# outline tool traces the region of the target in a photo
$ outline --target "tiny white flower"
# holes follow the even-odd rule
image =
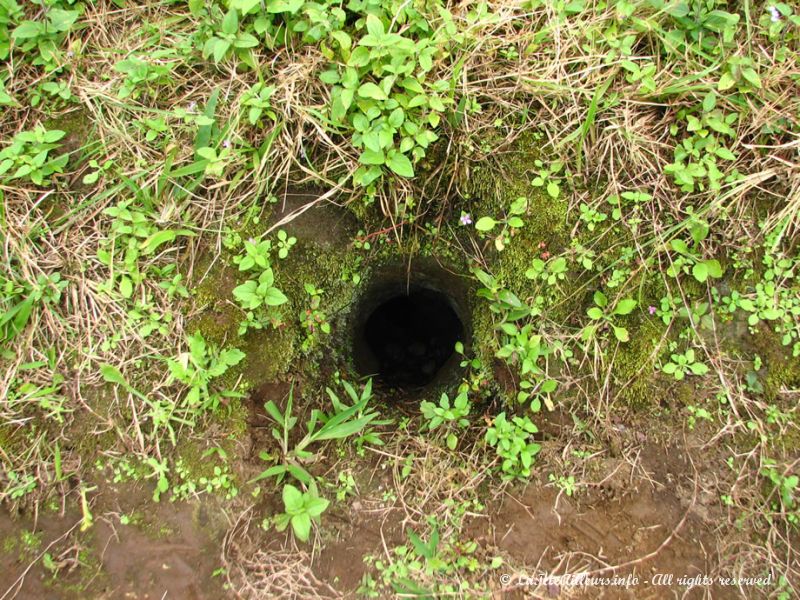
[[[231,147],[231,142],[229,139],[225,139],[222,144],[223,147],[227,149]]]
[[[781,18],[781,14],[779,10],[774,6],[770,6],[769,5],[768,10],[769,11],[771,16],[770,18],[772,22],[778,22]]]

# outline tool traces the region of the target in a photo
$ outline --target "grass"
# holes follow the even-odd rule
[[[227,585],[245,596],[334,596],[342,591],[311,567],[332,540],[328,513],[369,498],[375,513],[403,517],[389,543],[364,549],[370,575],[360,585],[363,593],[471,596],[492,593],[489,581],[501,562],[516,572],[533,568],[488,544],[469,546],[471,519],[494,518],[486,506],[530,484],[578,500],[600,484],[592,479],[595,457],[619,454],[621,445],[685,436],[684,453],[694,460],[692,507],[699,495],[715,507],[713,526],[719,532],[714,574],[775,575],[765,596],[789,598],[797,593],[800,103],[797,95],[800,14],[790,4],[717,0],[526,1],[501,3],[0,1],[0,500],[11,512],[25,513],[58,500],[80,510],[87,530],[92,528],[93,486],[115,477],[140,481],[157,500],[217,495],[239,517],[226,538]],[[258,388],[293,382],[297,420],[307,432],[350,413],[353,397],[342,382],[364,388],[348,354],[353,308],[374,269],[387,260],[429,254],[471,281],[477,293],[459,389],[426,390],[424,401],[469,396],[459,401],[458,426],[431,427],[419,408],[391,408],[393,392],[376,385],[369,408],[381,412],[380,425],[359,424],[317,444],[296,471],[303,479],[253,481],[256,474],[278,464],[290,441],[272,438],[262,405],[282,413],[288,394],[259,398]],[[274,539],[284,485],[312,501],[314,515],[282,533],[279,552],[258,550],[257,535]],[[391,474],[379,493],[364,481],[356,495],[328,504],[335,496],[336,470],[357,472],[359,468]],[[621,453],[646,480],[629,445]],[[547,426],[558,413],[569,422],[555,432]],[[426,405],[428,413],[444,414],[451,406]],[[348,237],[330,245],[329,231]]]

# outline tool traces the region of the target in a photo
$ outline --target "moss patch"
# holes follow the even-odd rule
[[[660,320],[653,318],[645,318],[638,327],[634,328],[629,342],[618,345],[611,369],[613,380],[618,387],[616,399],[629,408],[638,410],[654,406],[654,391],[660,389],[659,380],[659,373],[655,368],[659,352],[658,349],[663,339],[665,327]]]
[[[288,371],[296,362],[302,350],[308,354],[320,350],[329,341],[325,334],[319,334],[309,343],[305,343],[308,334],[301,322],[301,316],[312,300],[303,286],[307,283],[323,290],[321,309],[331,320],[336,313],[347,309],[355,295],[355,286],[345,274],[359,270],[358,261],[349,239],[350,225],[342,223],[348,216],[328,206],[311,208],[297,223],[291,222],[284,228],[289,235],[296,235],[298,239],[286,259],[273,258],[272,266],[275,273],[275,284],[289,300],[277,309],[282,323],[276,327],[259,330],[250,329],[243,337],[238,334],[239,325],[245,315],[234,299],[233,289],[252,275],[240,273],[232,261],[237,252],[224,252],[212,262],[211,256],[201,259],[197,266],[197,273],[207,273],[194,289],[194,304],[196,313],[189,322],[189,332],[200,331],[206,339],[220,346],[235,346],[246,354],[245,359],[227,372],[220,383],[231,386],[240,381],[239,391],[249,390],[262,383],[274,380]],[[262,233],[270,223],[281,217],[281,212],[262,222]],[[249,229],[247,233],[257,238],[262,234]],[[313,232],[328,231],[324,237]]]

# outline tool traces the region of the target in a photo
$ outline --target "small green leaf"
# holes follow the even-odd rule
[[[131,280],[128,276],[124,276],[120,279],[119,286],[119,290],[122,296],[126,299],[132,298],[133,290],[133,285]]]
[[[109,364],[100,364],[100,372],[105,381],[127,388],[128,384],[121,372],[115,367]]]
[[[282,497],[286,511],[291,513],[293,512],[302,510],[303,502],[303,495],[301,491],[291,484],[287,484],[283,486]]]
[[[733,76],[728,72],[726,72],[720,77],[717,88],[720,91],[724,91],[729,89],[734,86],[736,82]]]
[[[223,20],[221,27],[222,32],[229,35],[236,34],[238,31],[238,12],[234,9],[230,9]]]
[[[278,306],[287,303],[288,299],[279,289],[272,287],[267,289],[264,299],[265,303],[270,306]]]
[[[383,37],[385,32],[383,23],[378,17],[372,14],[369,14],[366,19],[366,25],[368,33],[373,36],[378,37]]]
[[[606,307],[608,304],[608,299],[605,294],[598,290],[593,295],[593,300],[596,305],[602,308]]]
[[[616,339],[621,342],[625,342],[629,341],[629,334],[627,328],[614,326],[613,328]]]
[[[692,269],[692,273],[694,277],[697,281],[702,283],[706,281],[708,277],[709,273],[707,265],[703,262],[699,262],[694,265]]]
[[[628,315],[633,311],[637,304],[636,300],[630,299],[624,299],[619,302],[613,314],[620,315]]]
[[[478,231],[487,232],[493,229],[497,225],[497,221],[490,217],[482,217],[476,222],[475,227]]]
[[[393,152],[395,153],[390,153],[387,159],[386,164],[392,171],[401,176],[409,178],[414,177],[414,170],[411,161],[403,154],[399,152]]]
[[[371,82],[366,82],[359,87],[358,91],[358,95],[363,98],[369,98],[377,100],[386,100],[389,98],[384,91],[377,85]]]
[[[304,542],[308,540],[310,536],[311,524],[311,517],[306,513],[303,513],[292,516],[291,522],[294,533],[299,540]]]
[[[587,313],[590,318],[594,320],[598,320],[603,317],[603,313],[601,309],[595,306],[588,309]]]

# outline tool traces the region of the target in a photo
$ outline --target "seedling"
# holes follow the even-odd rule
[[[21,132],[14,137],[11,144],[0,152],[0,177],[10,180],[26,178],[36,185],[44,185],[50,183],[50,179],[53,174],[62,172],[68,161],[68,154],[63,154],[54,159],[50,155],[50,151],[59,147],[58,143],[67,133],[61,130],[47,130],[43,125],[37,125],[34,130]]]
[[[596,291],[593,296],[594,305],[587,310],[587,314],[595,323],[586,326],[583,331],[582,338],[585,342],[592,338],[601,327],[607,326],[612,329],[617,340],[621,342],[625,342],[629,341],[629,331],[624,327],[614,324],[615,317],[628,315],[633,311],[637,304],[635,300],[629,298],[623,299],[616,303],[613,308],[609,307],[609,301],[606,295],[599,291]]]
[[[513,417],[509,422],[504,411],[492,419],[492,424],[487,430],[485,436],[486,443],[495,449],[497,454],[502,460],[500,466],[504,479],[525,478],[530,477],[530,469],[535,457],[541,449],[541,445],[531,440],[532,435],[538,432],[538,428],[527,416],[521,417]]]
[[[446,441],[448,448],[454,450],[458,442],[458,438],[452,428],[464,428],[470,423],[465,417],[470,413],[470,403],[466,391],[461,391],[451,403],[446,393],[442,393],[438,405],[428,401],[421,401],[420,406],[423,415],[427,422],[426,426],[429,431],[433,431],[443,424],[448,430]]]
[[[285,512],[276,516],[274,520],[277,531],[284,531],[290,523],[295,536],[302,542],[308,541],[313,521],[318,523],[320,515],[329,507],[329,500],[319,497],[316,486],[312,485],[308,491],[302,492],[291,484],[284,484],[282,496]]]
[[[694,349],[690,348],[683,353],[675,353],[671,354],[670,361],[663,365],[662,370],[664,373],[673,375],[676,380],[682,380],[687,374],[702,375],[708,373],[709,369],[705,364],[696,360]]]

